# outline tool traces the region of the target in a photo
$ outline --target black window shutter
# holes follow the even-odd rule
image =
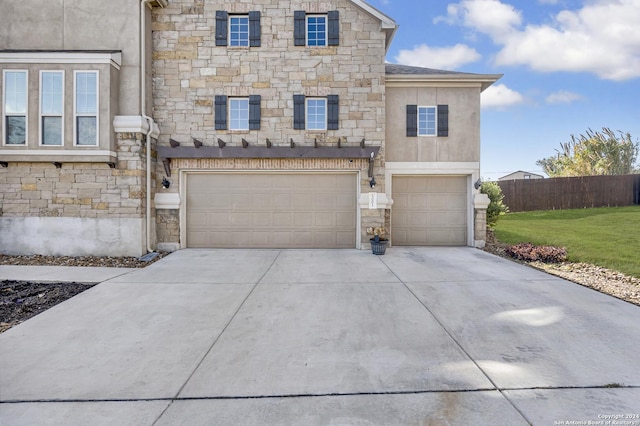
[[[339,11],[328,11],[328,46],[339,46],[339,35],[340,31],[339,22]]]
[[[250,47],[261,47],[261,26],[260,21],[261,15],[259,11],[250,11],[249,14],[249,29]]]
[[[294,46],[306,46],[306,11],[294,11]]]
[[[223,95],[215,95],[215,130],[227,130],[227,97]]]
[[[301,130],[305,129],[305,95],[294,95],[294,129]]]
[[[449,114],[448,105],[437,105],[437,137],[448,137],[448,130]]]
[[[327,130],[338,130],[339,126],[339,95],[329,95],[327,98],[328,111],[327,112]]]
[[[249,130],[260,130],[261,112],[261,95],[251,95],[249,98]]]
[[[215,42],[216,46],[227,46],[228,22],[228,13],[225,11],[216,11],[216,29],[215,36],[216,40]]]
[[[406,105],[406,137],[417,137],[418,113],[417,109],[417,105]]]

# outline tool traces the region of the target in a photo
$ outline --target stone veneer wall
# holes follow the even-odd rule
[[[172,0],[166,8],[154,10],[152,18],[153,42],[153,115],[160,127],[161,133],[158,144],[168,146],[170,137],[189,146],[193,137],[210,146],[217,146],[217,138],[223,139],[230,146],[239,146],[243,138],[253,145],[264,145],[267,138],[276,146],[288,146],[292,139],[297,146],[336,145],[339,137],[344,146],[358,146],[363,138],[367,144],[383,147],[376,161],[376,191],[384,193],[385,83],[385,36],[378,21],[347,0],[318,1],[262,0],[213,1],[191,0]],[[179,190],[178,171],[183,168],[209,170],[332,170],[363,170],[362,193],[371,191],[364,161],[338,161],[318,159],[310,161],[266,159],[244,160],[174,160],[172,162],[171,193]],[[261,95],[261,130],[245,131],[214,130],[214,99],[215,95],[238,96]],[[338,95],[340,100],[339,129],[317,132],[293,129],[293,94],[312,96]],[[294,10],[321,13],[337,9],[340,14],[340,46],[313,48],[294,45]],[[217,9],[236,13],[261,12],[261,46],[240,48],[215,45],[215,22]],[[158,243],[179,242],[178,211],[159,210],[156,219]],[[384,212],[363,210],[361,218],[364,227],[384,226]],[[165,173],[159,161],[156,170],[159,180]],[[363,230],[363,241],[369,241]]]
[[[62,163],[60,169],[51,163],[29,163],[9,162],[8,167],[0,167],[0,199],[2,203],[0,210],[0,252],[8,254],[103,255],[139,255],[143,253],[144,227],[140,225],[144,220],[146,203],[145,149],[143,145],[144,138],[142,134],[125,134],[118,134],[117,146],[118,162],[115,169],[104,163]]]

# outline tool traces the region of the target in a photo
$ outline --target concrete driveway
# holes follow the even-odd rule
[[[323,425],[327,424],[432,425],[550,425],[570,422],[627,421],[640,426],[640,392],[640,308],[580,286],[471,248],[390,248],[385,256],[354,250],[181,250],[146,268],[113,278],[0,335],[0,425],[233,425],[270,424]]]

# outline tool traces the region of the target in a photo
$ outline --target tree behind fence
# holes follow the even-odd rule
[[[516,212],[540,210],[569,209],[599,207],[627,206],[640,204],[640,175],[619,175],[615,176],[592,176],[542,179],[498,181],[504,195],[504,202],[511,212]]]

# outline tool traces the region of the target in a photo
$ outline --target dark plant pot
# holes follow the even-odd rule
[[[384,239],[380,239],[378,240],[371,238],[373,239],[370,239],[371,244],[372,252],[375,255],[384,255],[388,244],[388,240]]]

